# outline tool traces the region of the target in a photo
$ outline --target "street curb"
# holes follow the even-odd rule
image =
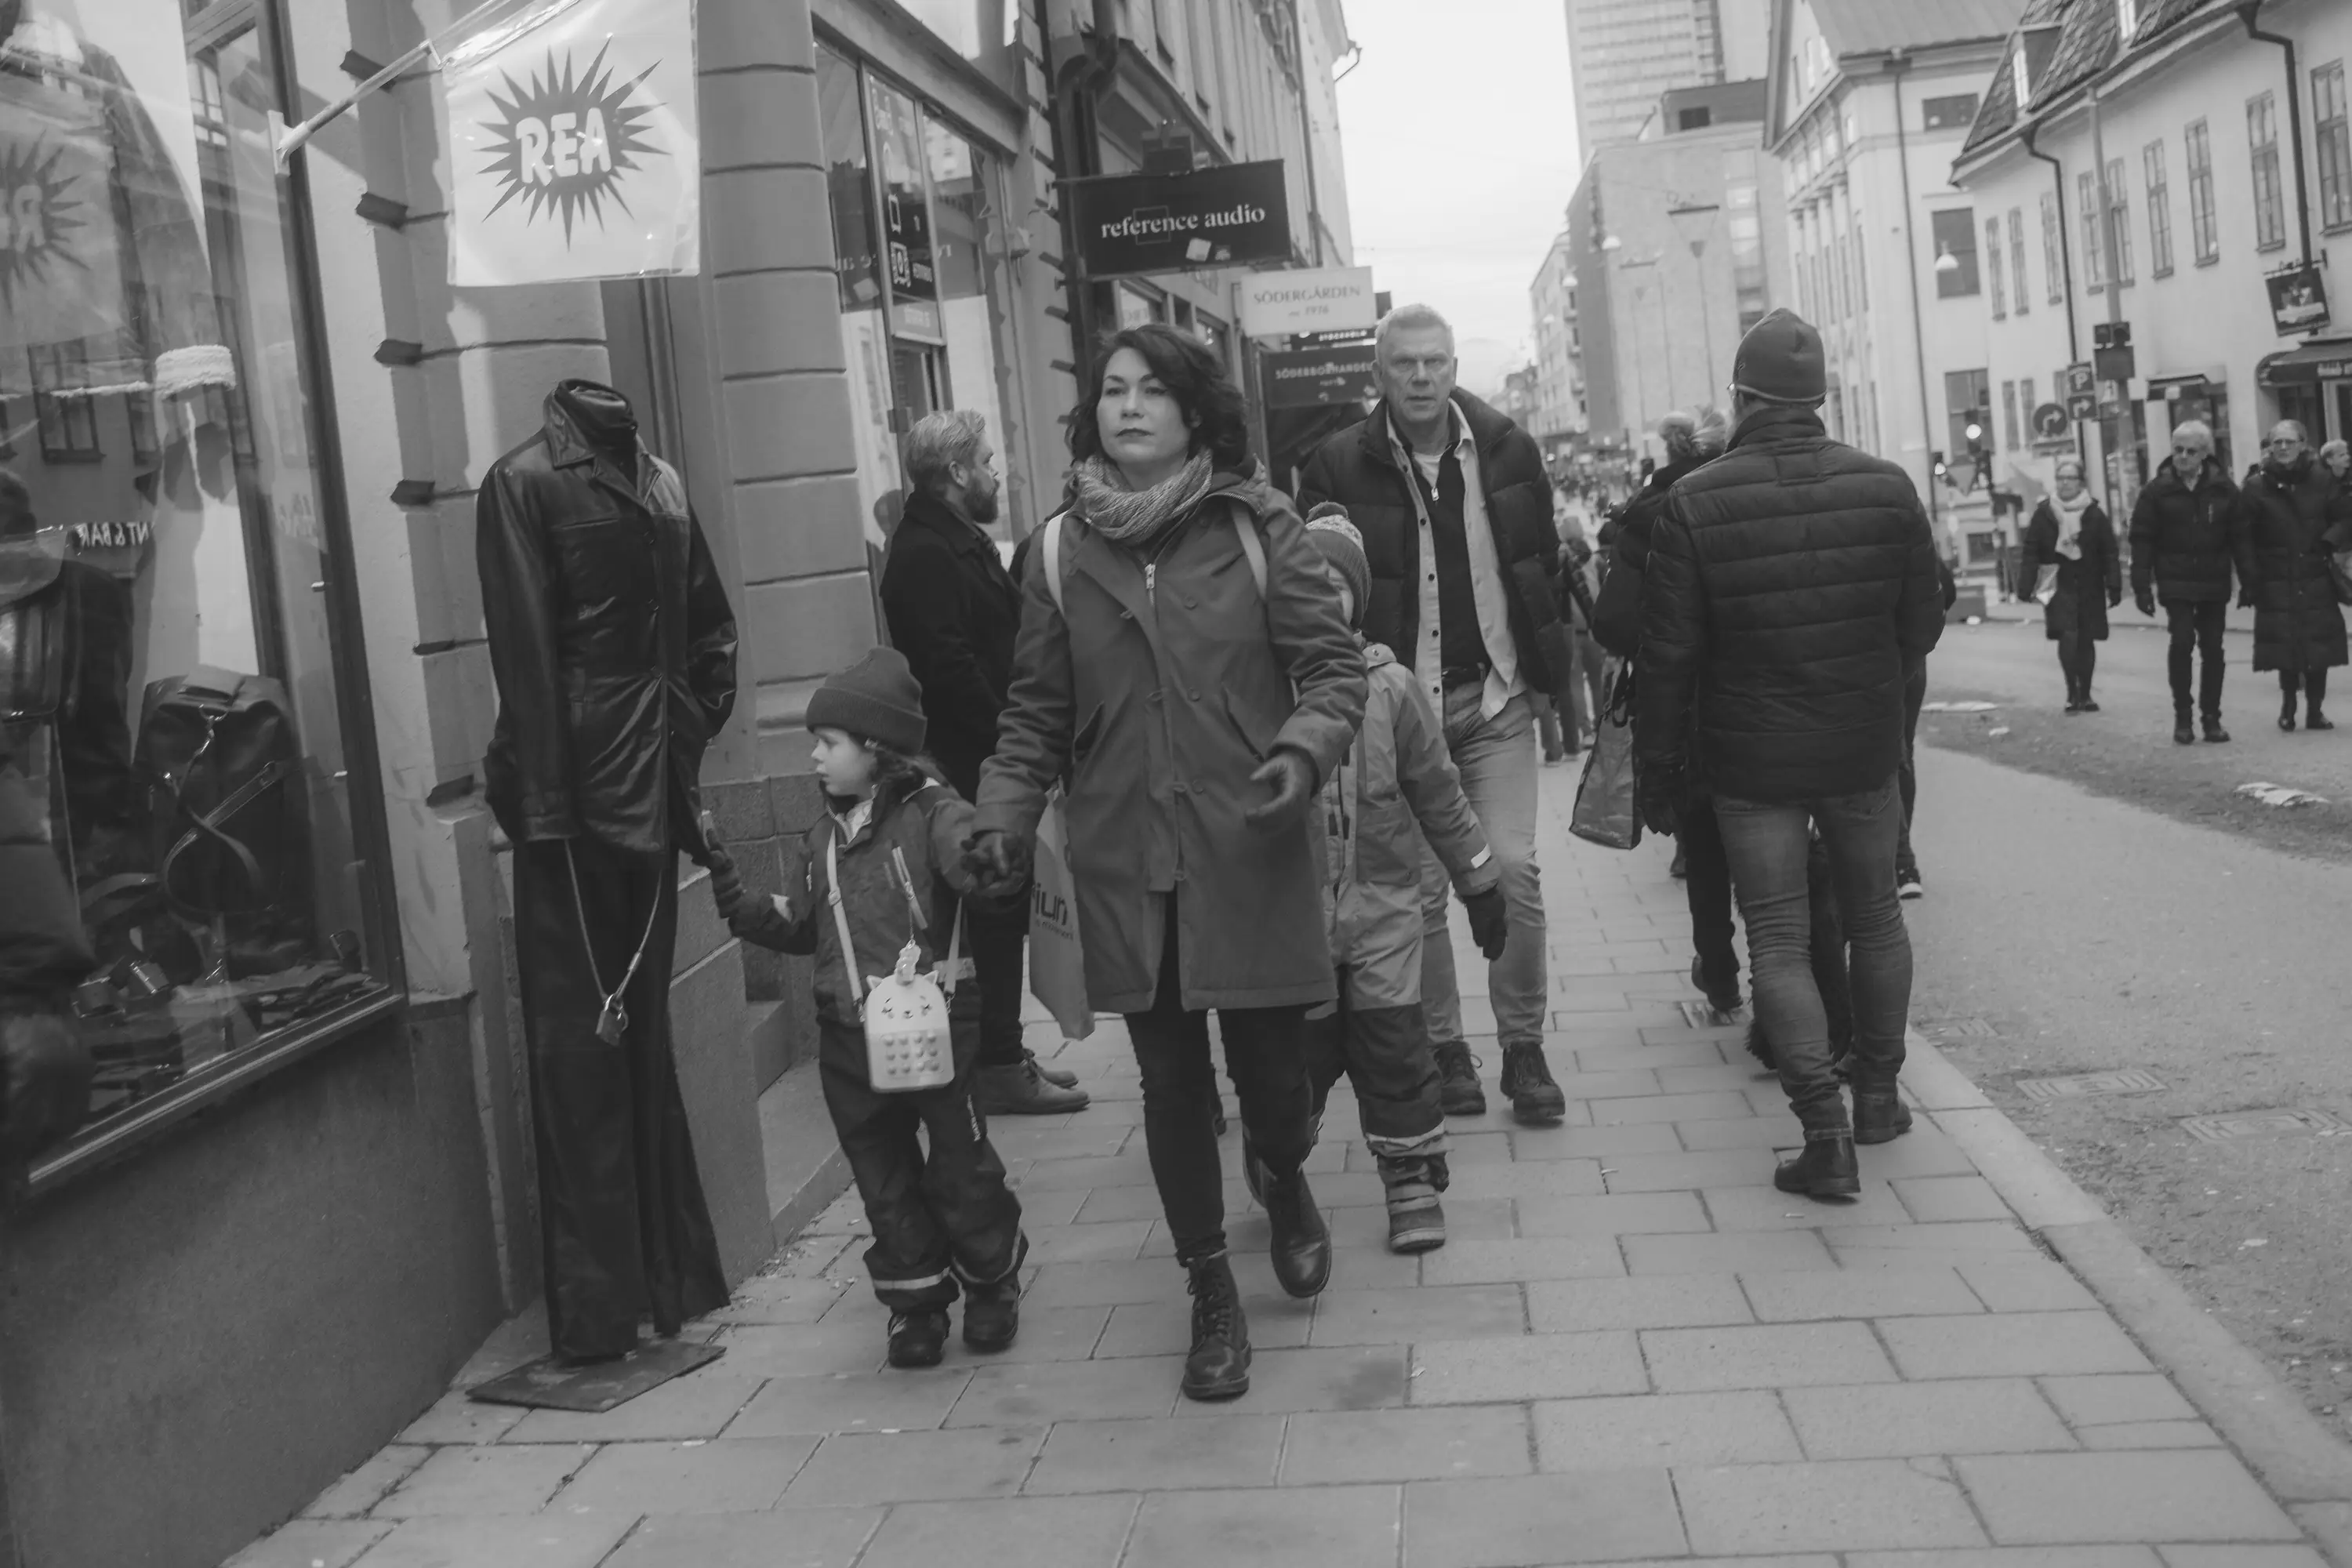
[[[2093,1293],[2158,1368],[2167,1373],[2338,1568],[2352,1568],[2352,1446],[2325,1427],[2263,1362],[2193,1301],[2168,1272],[2147,1255],[2104,1210],[1927,1040],[1914,1030],[1907,1032],[1905,1084],[1927,1118],[1967,1152],[1981,1174],[2027,1226]]]

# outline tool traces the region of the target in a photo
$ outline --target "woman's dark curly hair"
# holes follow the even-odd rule
[[[1105,457],[1097,415],[1108,363],[1122,348],[1134,350],[1177,403],[1192,431],[1192,449],[1206,449],[1219,470],[1244,472],[1251,467],[1245,405],[1243,394],[1215,353],[1199,340],[1162,323],[1150,323],[1122,330],[1101,342],[1084,393],[1069,419],[1068,442],[1075,459]]]

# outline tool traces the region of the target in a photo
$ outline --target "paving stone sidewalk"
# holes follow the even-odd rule
[[[1787,1198],[1769,1184],[1775,1150],[1799,1141],[1777,1083],[1755,1071],[1734,1029],[1693,1026],[1685,904],[1660,847],[1618,854],[1577,844],[1564,830],[1576,774],[1546,770],[1541,855],[1551,923],[1551,1058],[1570,1102],[1560,1128],[1517,1129],[1491,1089],[1497,1055],[1485,1039],[1492,1114],[1454,1122],[1449,1245],[1419,1259],[1388,1255],[1379,1184],[1343,1093],[1310,1166],[1339,1247],[1331,1288],[1314,1303],[1282,1298],[1265,1259],[1265,1219],[1230,1182],[1231,1228],[1256,1349],[1252,1393],[1231,1405],[1192,1405],[1176,1394],[1188,1308],[1145,1162],[1136,1069],[1116,1025],[1064,1051],[1097,1100],[1087,1112],[993,1128],[1025,1207],[1034,1266],[1017,1347],[916,1374],[881,1369],[884,1315],[859,1278],[864,1226],[853,1196],[828,1209],[708,1328],[728,1349],[718,1363],[601,1417],[473,1405],[455,1393],[233,1568],[1520,1568],[1554,1564],[1740,1564],[1744,1568],[2325,1568],[2293,1521],[2074,1276],[2042,1252],[1959,1148],[1924,1117],[1910,1136],[1863,1153],[1864,1194],[1844,1206]]]

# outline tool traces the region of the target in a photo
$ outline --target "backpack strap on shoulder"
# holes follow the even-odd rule
[[[1268,569],[1264,542],[1255,519],[1247,507],[1236,500],[1233,503],[1229,515],[1236,531],[1252,575],[1263,598],[1265,595],[1268,579]]]
[[[1045,574],[1049,594],[1057,611],[1067,616],[1061,557],[1061,542],[1065,521],[1068,514],[1066,510],[1053,514],[1045,523],[1040,548],[1043,552],[1042,569]]]

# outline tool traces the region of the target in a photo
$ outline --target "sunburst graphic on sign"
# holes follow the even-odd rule
[[[525,83],[503,74],[505,95],[489,94],[498,118],[480,123],[495,136],[484,172],[497,176],[503,188],[491,214],[520,197],[528,220],[560,219],[568,246],[576,222],[584,215],[604,226],[605,203],[630,212],[619,187],[621,175],[642,168],[641,159],[667,155],[650,138],[647,124],[654,106],[632,101],[632,96],[660,62],[616,85],[605,58],[609,47],[600,47],[584,70],[576,71],[571,52],[549,52],[542,69]]]
[[[16,310],[26,290],[51,283],[66,267],[86,274],[90,268],[72,250],[69,242],[89,222],[80,214],[83,204],[70,195],[73,175],[61,171],[67,150],[36,142],[28,145],[18,142],[0,143],[0,310]]]

